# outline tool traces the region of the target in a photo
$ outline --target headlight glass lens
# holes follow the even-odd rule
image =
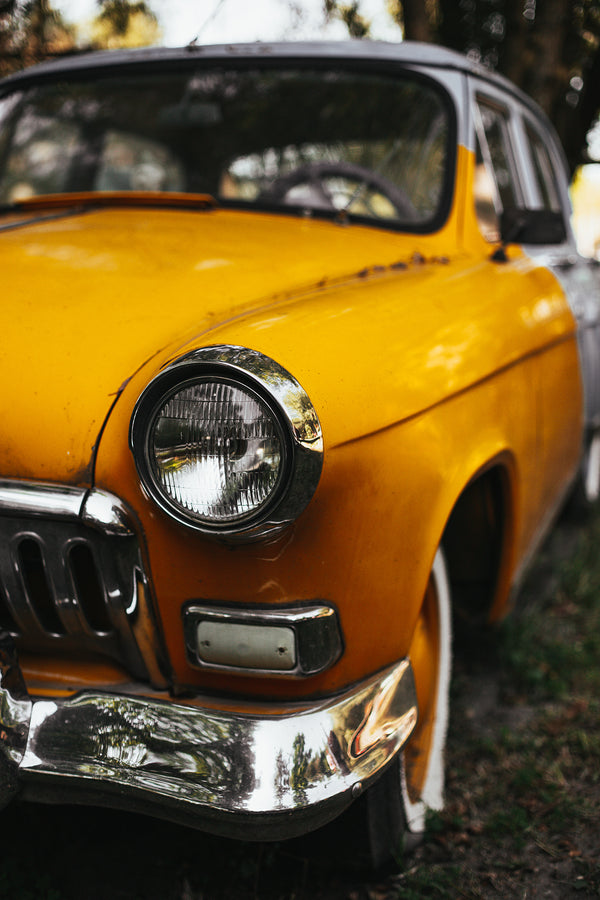
[[[224,381],[209,379],[183,386],[163,400],[153,420],[148,437],[148,452],[157,483],[166,497],[185,514],[205,523],[215,525],[232,523],[250,517],[268,503],[277,489],[281,478],[285,455],[283,434],[275,416],[261,399],[250,390]]]

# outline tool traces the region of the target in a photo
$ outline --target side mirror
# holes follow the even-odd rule
[[[500,233],[503,244],[514,244],[551,245],[564,243],[567,239],[567,233],[562,213],[543,209],[508,208],[502,212],[500,219]]]

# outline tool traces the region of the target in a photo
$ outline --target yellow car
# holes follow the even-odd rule
[[[357,835],[376,866],[424,827],[425,810],[442,806],[452,627],[496,621],[506,613],[525,565],[574,484],[592,502],[600,492],[599,276],[575,249],[562,154],[543,115],[517,89],[460,56],[434,46],[356,43],[257,45],[115,52],[68,58],[32,68],[0,83],[0,262],[3,308],[0,350],[0,797],[97,803],[142,811],[214,832],[251,839],[279,839],[316,829],[356,802]]]

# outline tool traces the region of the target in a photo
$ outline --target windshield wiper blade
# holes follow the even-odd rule
[[[20,204],[16,204],[3,209],[0,205],[0,215],[4,212],[5,214],[11,213],[17,216],[6,221],[0,223],[0,232],[8,231],[49,221],[66,218],[71,216],[80,215],[86,212],[85,208],[78,206],[52,209],[43,214],[39,208],[34,208],[23,209]]]
[[[217,205],[215,198],[208,194],[196,194],[180,192],[92,191],[41,195],[17,201],[9,206],[11,212],[23,212],[71,208],[84,209],[103,207],[162,207],[196,209],[214,209]]]
[[[162,208],[196,210],[210,210],[218,206],[216,201],[211,195],[159,192],[87,192],[78,193],[37,196],[9,204],[0,204],[0,215],[12,214],[23,217],[0,223],[0,232],[55,219],[84,214],[98,208]]]

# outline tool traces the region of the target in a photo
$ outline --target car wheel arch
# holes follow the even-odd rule
[[[506,453],[483,466],[462,488],[454,500],[444,528],[440,543],[444,550],[451,592],[455,629],[458,635],[500,617],[507,603],[509,593],[511,562],[514,550],[515,496],[515,475],[511,459]]]

